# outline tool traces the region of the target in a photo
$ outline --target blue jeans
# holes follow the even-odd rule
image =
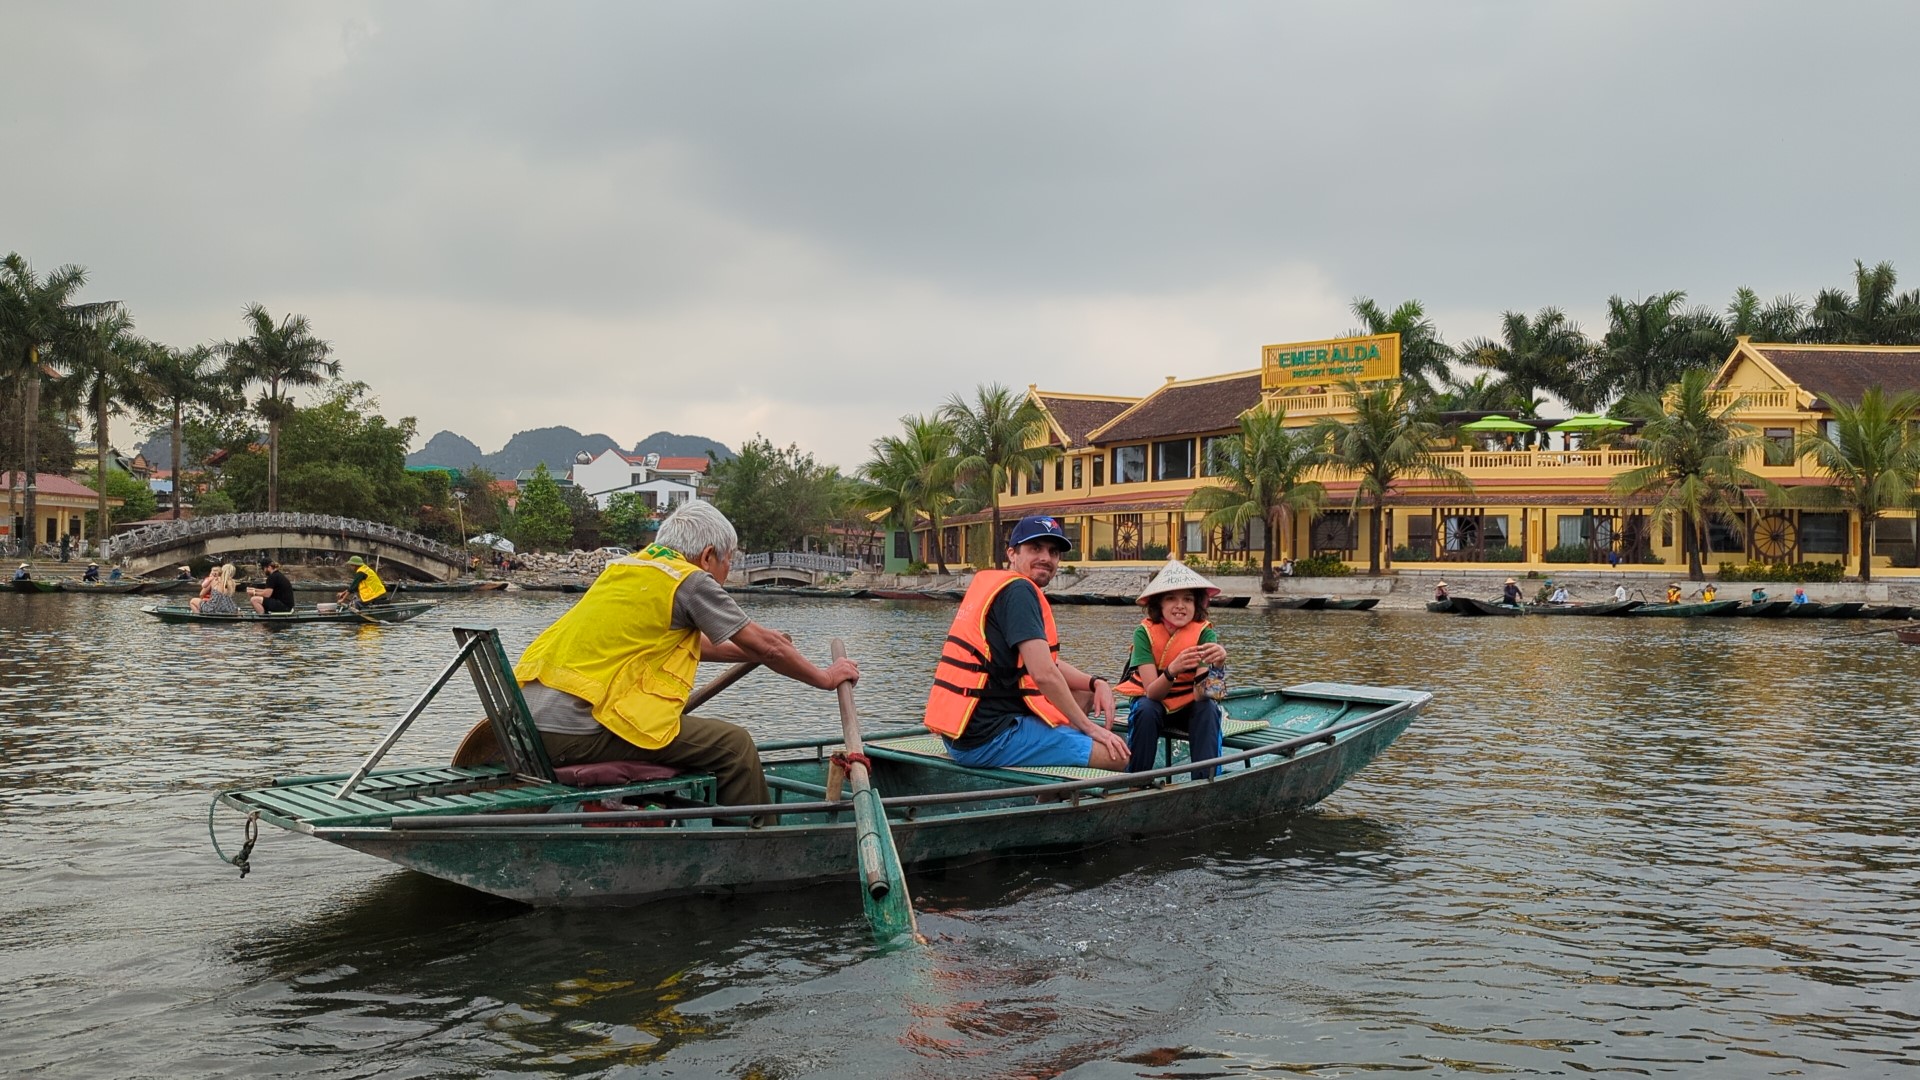
[[[1220,756],[1223,747],[1218,702],[1203,696],[1197,696],[1186,706],[1169,714],[1162,703],[1143,697],[1135,699],[1130,710],[1128,739],[1131,752],[1128,769],[1131,773],[1153,768],[1158,742],[1162,733],[1169,725],[1186,727],[1192,760],[1205,760]],[[1210,778],[1217,773],[1217,768],[1193,770],[1191,777],[1196,780]]]

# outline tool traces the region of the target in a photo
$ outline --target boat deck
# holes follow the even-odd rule
[[[372,772],[345,798],[338,793],[350,774],[279,778],[270,787],[232,793],[231,804],[246,810],[258,810],[269,822],[290,828],[376,826],[401,818],[440,814],[461,814],[572,808],[579,804],[645,796],[711,804],[714,797],[714,777],[703,773],[685,773],[673,778],[606,787],[577,788],[550,781],[529,780],[509,773],[504,766],[400,768]]]

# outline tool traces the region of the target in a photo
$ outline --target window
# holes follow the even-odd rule
[[[896,530],[893,534],[893,557],[897,559],[912,559],[911,544],[911,537],[907,530]]]
[[[1207,436],[1201,442],[1200,475],[1210,476],[1222,473],[1231,462],[1236,440],[1235,435]]]
[[[1582,516],[1564,515],[1558,518],[1558,546],[1585,546],[1590,538],[1590,517]]]
[[[1075,558],[1086,558],[1080,552],[1082,551],[1081,540],[1081,526],[1077,523],[1062,521],[1062,527],[1073,550]]]
[[[1092,459],[1092,487],[1099,487],[1104,486],[1105,480],[1104,473],[1106,460],[1104,456],[1097,456]]]
[[[1065,458],[1056,458],[1054,472],[1054,487],[1055,491],[1064,490],[1066,486],[1064,480]]]
[[[1071,464],[1071,486],[1074,491],[1083,488],[1083,458],[1075,457]]]
[[[1783,452],[1791,452],[1794,441],[1794,432],[1792,428],[1776,427],[1766,427],[1763,432],[1766,440],[1779,450]]]
[[[1737,522],[1716,517],[1709,519],[1707,526],[1708,538],[1708,551],[1716,553],[1743,553],[1745,549],[1744,530],[1740,529]]]
[[[1499,547],[1508,546],[1509,540],[1508,515],[1486,515],[1481,518],[1486,547]]]
[[[1184,522],[1182,547],[1183,553],[1192,554],[1204,552],[1206,547],[1205,529],[1199,522],[1193,521]]]
[[[1848,515],[1843,513],[1802,513],[1800,521],[1800,549],[1807,554],[1845,554],[1847,550],[1847,535]]]
[[[1118,484],[1137,483],[1146,481],[1146,445],[1137,445],[1116,448],[1113,452],[1113,483]]]
[[[1154,480],[1172,480],[1189,479],[1194,476],[1193,461],[1194,444],[1191,439],[1154,443]]]
[[[1037,494],[1042,492],[1044,487],[1044,465],[1040,462],[1034,462],[1026,479],[1026,490],[1028,494]]]
[[[1908,518],[1882,518],[1875,524],[1875,555],[1891,557],[1897,559],[1907,558],[1912,555],[1915,520]]]

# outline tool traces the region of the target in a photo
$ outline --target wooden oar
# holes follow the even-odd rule
[[[1908,621],[1867,631],[1844,634],[1833,634],[1825,635],[1825,640],[1836,640],[1920,628],[1920,621]]]
[[[458,745],[450,763],[455,767],[466,767],[502,761],[503,757],[489,719],[483,718],[472,726]],[[682,712],[691,712],[738,681],[759,666],[757,662],[742,662],[734,665],[690,695]]]
[[[855,861],[862,880],[863,908],[875,937],[882,942],[894,940],[904,934],[918,937],[910,896],[878,792],[872,786],[854,704],[852,683],[843,681],[836,689],[846,748],[846,770],[855,810]],[[846,657],[845,645],[837,638],[831,641],[831,656],[836,662]]]

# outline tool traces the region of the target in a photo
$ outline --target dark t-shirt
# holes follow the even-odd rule
[[[1041,613],[1038,590],[1030,580],[1018,579],[1003,587],[988,609],[984,625],[992,666],[1012,669],[1018,663],[1018,646],[1021,642],[1046,638],[1045,623]],[[963,749],[984,745],[1013,725],[1014,717],[1032,713],[1022,697],[1010,695],[983,698],[955,745]],[[989,690],[1014,691],[1018,684],[1018,675],[998,676],[989,674]]]
[[[265,586],[271,590],[271,595],[264,600],[263,606],[270,612],[276,611],[283,612],[293,610],[295,604],[293,587],[289,578],[278,568],[266,574]]]

